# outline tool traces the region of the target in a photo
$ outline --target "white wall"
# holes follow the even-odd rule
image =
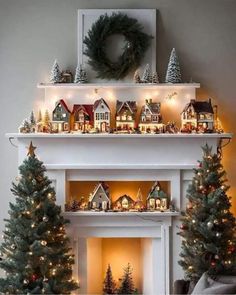
[[[0,216],[1,221],[7,214],[9,200],[13,200],[10,191],[11,182],[17,176],[17,156],[16,149],[12,147],[4,136],[5,132],[15,132],[21,122],[30,112],[42,96],[42,92],[36,88],[37,82],[46,80],[52,64],[56,57],[62,67],[74,68],[77,60],[77,9],[90,8],[155,8],[159,10],[157,29],[158,38],[157,51],[157,64],[161,78],[163,78],[169,53],[172,47],[176,47],[180,57],[184,80],[189,81],[190,77],[202,84],[203,89],[198,91],[199,97],[205,97],[209,95],[217,101],[224,126],[230,131],[236,132],[235,115],[236,98],[234,86],[236,74],[236,61],[235,57],[236,39],[235,29],[236,25],[235,13],[236,9],[236,0],[147,0],[143,3],[139,0],[118,0],[114,1],[104,0],[39,0],[0,0],[0,90],[1,111],[0,138],[0,161],[1,165],[0,184],[0,195],[1,199]],[[236,158],[234,152],[236,145],[235,139],[232,144],[225,149],[225,166],[228,172],[232,188],[231,193],[236,193],[236,183],[233,176],[236,172]],[[3,229],[3,222],[0,221],[0,229]],[[233,205],[236,209],[236,201]]]

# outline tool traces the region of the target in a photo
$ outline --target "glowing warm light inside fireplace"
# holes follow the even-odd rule
[[[120,282],[119,279],[121,279],[123,274],[123,268],[127,266],[128,263],[130,263],[132,270],[132,274],[134,285],[138,289],[139,293],[142,293],[143,282],[143,278],[142,274],[143,270],[143,239],[139,238],[88,238],[87,241],[87,272],[88,290],[88,294],[102,294],[103,282],[105,277],[108,264],[110,264],[112,271],[113,277],[119,287]]]

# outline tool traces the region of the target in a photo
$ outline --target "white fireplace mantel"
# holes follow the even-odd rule
[[[73,181],[165,181],[169,183],[171,198],[178,210],[184,209],[185,193],[188,184],[192,177],[192,168],[196,167],[197,161],[202,158],[202,151],[201,147],[207,144],[213,148],[213,152],[217,152],[217,148],[221,146],[223,140],[231,141],[232,135],[228,133],[220,134],[145,134],[36,134],[28,134],[10,133],[6,135],[12,144],[18,146],[18,155],[19,165],[25,159],[30,141],[37,147],[36,153],[39,159],[43,161],[47,169],[47,173],[55,186],[58,204],[64,208],[67,194],[67,183]],[[81,288],[79,290],[79,294],[86,294],[88,285],[92,282],[88,282],[88,267],[86,258],[88,253],[87,242],[89,238],[138,238],[142,239],[143,259],[143,294],[148,295],[169,294],[172,281],[178,278],[181,271],[177,263],[180,249],[180,239],[176,236],[179,212],[145,212],[141,213],[133,212],[122,213],[104,212],[63,212],[64,216],[70,220],[69,234],[73,242],[73,250],[75,258],[74,276],[79,279]]]

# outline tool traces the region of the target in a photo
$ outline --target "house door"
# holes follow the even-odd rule
[[[101,125],[101,132],[106,132],[106,127],[107,123],[106,122],[102,122]]]

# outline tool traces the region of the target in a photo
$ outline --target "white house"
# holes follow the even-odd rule
[[[108,105],[103,98],[100,99],[95,101],[94,106],[94,128],[99,130],[99,132],[108,132],[110,127],[110,117],[111,119],[110,109]]]

